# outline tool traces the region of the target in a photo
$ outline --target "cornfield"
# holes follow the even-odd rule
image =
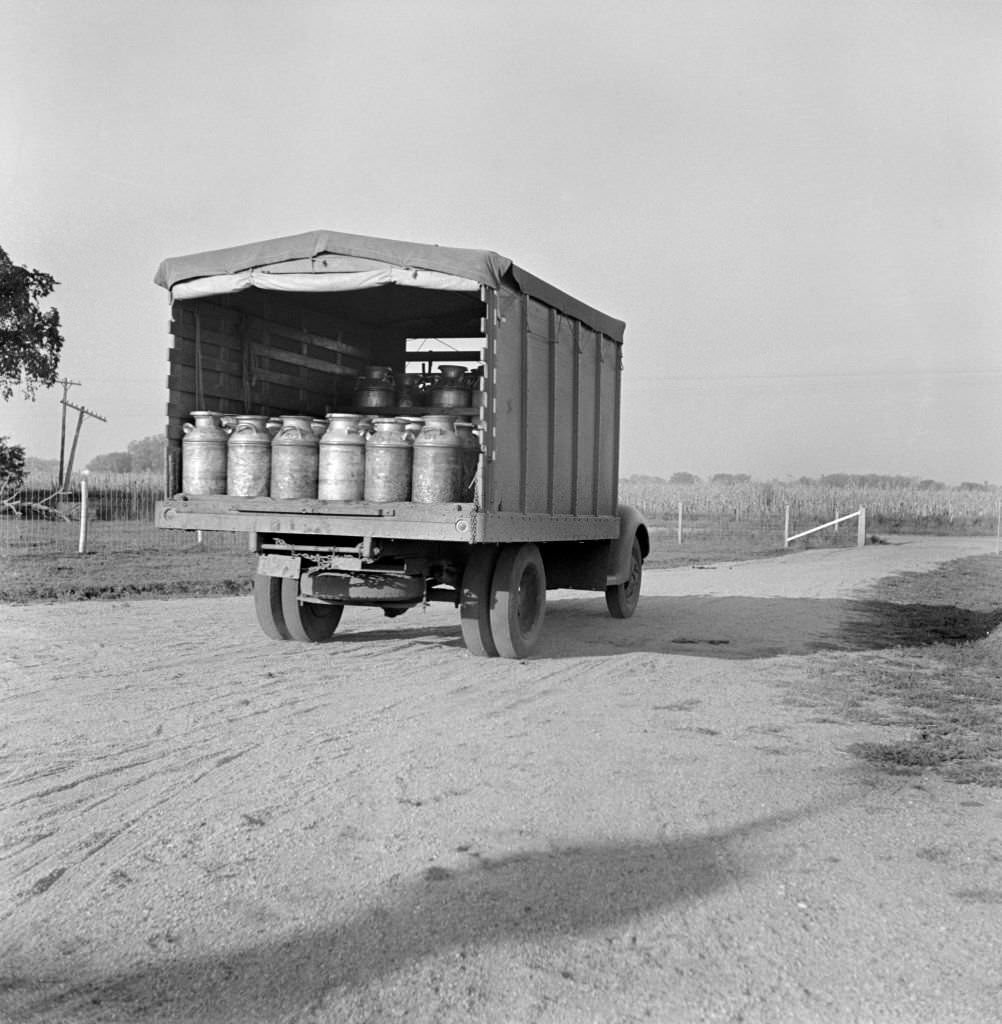
[[[977,490],[956,488],[931,490],[915,487],[833,486],[818,482],[766,482],[673,484],[648,478],[631,478],[620,482],[619,501],[637,507],[650,520],[675,522],[681,504],[684,521],[694,517],[708,520],[757,523],[781,521],[788,506],[793,524],[810,527],[865,506],[869,530],[904,533],[952,533],[993,535],[997,530],[1001,492],[997,488]]]

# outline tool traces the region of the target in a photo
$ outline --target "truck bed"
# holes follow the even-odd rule
[[[162,528],[188,530],[217,530],[264,534],[291,534],[331,537],[392,537],[402,539],[475,543],[490,543],[605,540],[619,536],[619,518],[613,515],[605,516],[484,512],[471,503],[442,504],[351,502],[338,502],[310,499],[243,498],[232,496],[180,496],[156,503],[156,525]]]

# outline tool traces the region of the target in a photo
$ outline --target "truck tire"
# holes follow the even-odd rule
[[[460,614],[462,635],[466,647],[474,657],[496,657],[498,653],[492,634],[490,616],[491,590],[494,570],[497,560],[497,548],[493,546],[476,546],[472,550],[464,570],[461,585]]]
[[[546,593],[545,569],[538,547],[531,543],[508,545],[502,548],[495,567],[491,589],[490,622],[493,641],[500,656],[514,659],[526,657],[539,637],[545,615]]]
[[[631,557],[630,575],[623,583],[606,587],[605,594],[608,611],[613,618],[624,619],[632,616],[637,606],[640,595],[642,579],[643,557],[640,541],[635,537],[633,541]]]
[[[331,640],[343,613],[344,606],[340,604],[303,603],[299,600],[300,590],[300,582],[298,578],[281,578],[281,603],[283,619],[291,639],[303,642],[325,642]]]
[[[274,640],[291,640],[291,635],[286,625],[282,611],[281,582],[280,578],[257,574],[254,581],[254,603],[258,622],[265,635]]]

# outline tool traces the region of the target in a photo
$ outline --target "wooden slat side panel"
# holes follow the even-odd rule
[[[596,337],[595,332],[583,327],[580,331],[580,347],[577,378],[577,442],[578,448],[575,511],[579,514],[594,514],[595,464],[598,418],[597,392],[595,385],[598,362]]]
[[[618,463],[618,449],[620,346],[604,334],[600,339],[602,360],[601,364],[598,477],[596,515],[615,515],[618,489],[617,469]]]
[[[576,425],[574,415],[575,382],[574,375],[575,321],[555,313],[555,341],[553,352],[554,381],[552,390],[554,411],[553,442],[553,511],[557,513],[570,513],[574,511],[575,491]]]
[[[527,297],[526,323],[529,333],[542,338],[548,338],[550,331],[550,319],[551,307],[531,297]]]
[[[526,347],[525,408],[526,414],[525,463],[525,513],[550,512],[551,449],[550,342],[534,333],[529,333]]]

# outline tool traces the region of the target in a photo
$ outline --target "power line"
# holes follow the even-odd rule
[[[655,377],[646,374],[639,386],[679,382],[702,382],[717,383],[750,381],[811,380],[865,380],[877,378],[901,378],[930,377],[937,378],[1002,376],[1002,369],[964,370],[933,370],[894,370],[865,372],[853,371],[846,372],[802,373],[724,374],[686,374]],[[624,378],[624,387],[631,382]]]

